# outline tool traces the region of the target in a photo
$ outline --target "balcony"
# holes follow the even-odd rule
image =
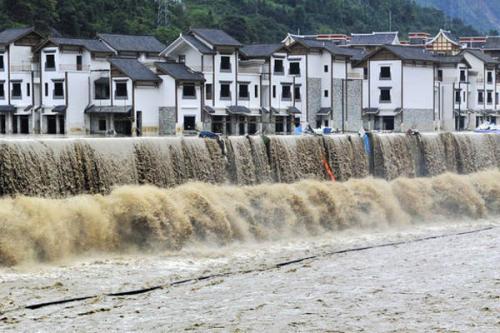
[[[24,63],[12,64],[10,67],[11,73],[23,73],[30,72],[34,70],[35,65],[30,62],[22,62]]]
[[[86,65],[70,64],[60,64],[59,67],[59,71],[63,72],[70,71],[90,71],[90,65]]]

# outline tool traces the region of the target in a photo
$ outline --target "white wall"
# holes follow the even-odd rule
[[[386,60],[382,61],[369,61],[370,85],[370,99],[369,106],[373,108],[379,108],[382,110],[393,110],[402,107],[401,102],[401,84],[402,62],[399,60]],[[391,87],[391,103],[380,103],[380,87]],[[385,66],[391,67],[391,80],[380,80],[380,69]]]
[[[403,65],[403,109],[433,109],[434,93],[433,85],[434,79],[434,68],[431,66],[417,66]]]
[[[66,130],[68,135],[80,135],[85,134],[85,116],[84,111],[88,104],[89,87],[88,82],[89,78],[87,73],[81,72],[68,73],[68,104],[66,112]]]

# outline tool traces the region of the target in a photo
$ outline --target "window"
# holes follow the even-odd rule
[[[80,71],[81,71],[83,66],[82,65],[82,57],[81,55],[77,55],[76,58],[77,70]]]
[[[27,83],[26,86],[26,94],[29,98],[31,95],[31,90],[30,83]]]
[[[500,93],[497,92],[495,95],[496,104],[498,104],[496,105],[500,104]]]
[[[186,56],[184,55],[179,55],[178,57],[178,61],[179,63],[183,63],[184,64],[186,60]]]
[[[254,97],[257,98],[259,97],[259,87],[260,86],[256,85],[254,87]]]
[[[327,98],[328,98],[329,94],[329,91],[328,90],[324,90],[324,97]]]
[[[205,89],[205,93],[207,101],[208,100],[212,100],[213,96],[213,85],[211,84],[206,84]]]
[[[283,74],[284,72],[283,60],[279,59],[275,59],[274,62],[274,73],[277,74]]]
[[[120,99],[127,99],[128,95],[127,82],[116,82],[115,93],[115,98]]]
[[[188,131],[192,131],[195,130],[195,116],[184,116],[184,123],[183,121],[184,126],[184,130]]]
[[[391,88],[380,88],[380,103],[390,103],[391,101]]]
[[[487,82],[488,84],[492,84],[493,82],[493,72],[489,71],[487,73]]]
[[[221,56],[221,63],[220,67],[221,71],[231,71],[231,66],[230,57],[228,56]]]
[[[183,93],[183,98],[186,99],[195,99],[196,97],[196,92],[195,85],[193,84],[186,83],[182,85]]]
[[[0,55],[0,69],[2,72],[5,68],[4,67],[4,56],[2,55]]]
[[[45,83],[44,87],[45,89],[44,88],[45,92],[45,97],[48,97],[49,93],[49,87],[48,83]]]
[[[493,93],[492,91],[488,91],[487,94],[487,104],[493,104]]]
[[[443,81],[443,72],[442,70],[438,70],[437,75],[437,80],[439,81]]]
[[[273,99],[274,98],[276,98],[276,85],[273,85],[272,92]]]
[[[105,100],[110,98],[110,91],[109,78],[102,78],[95,81],[94,80],[94,85],[95,99],[98,100]]]
[[[4,82],[0,82],[0,99],[5,99],[5,93],[4,86]]]
[[[364,79],[368,79],[368,68],[366,67],[363,68],[363,73]]]
[[[461,102],[461,98],[460,91],[457,90],[455,93],[455,101],[456,103],[460,103]]]
[[[329,70],[328,65],[324,65],[324,71],[326,74]]]
[[[298,62],[292,62],[290,63],[290,67],[289,74],[292,75],[300,75],[300,63]]]
[[[45,69],[48,70],[55,70],[55,55],[53,54],[47,54],[46,56]]]
[[[484,92],[480,90],[478,90],[478,103],[480,104],[484,104]]]
[[[53,98],[56,99],[60,99],[64,98],[64,94],[63,81],[54,81],[54,85]]]
[[[221,99],[230,99],[231,97],[230,83],[223,83],[221,84],[221,88],[220,95]]]
[[[98,122],[98,130],[101,131],[106,131],[107,129],[107,124],[106,119],[99,119]]]
[[[380,80],[390,80],[391,78],[391,67],[389,66],[381,66],[380,69]]]
[[[300,86],[295,86],[294,89],[294,98],[296,101],[300,101],[301,99],[301,93]]]
[[[22,98],[21,83],[17,82],[13,82],[12,85],[12,93],[11,95],[13,99],[20,99]]]
[[[461,82],[465,82],[466,80],[466,71],[462,69],[461,71],[460,69],[460,80]]]
[[[246,84],[239,84],[239,98],[242,99],[249,99],[249,85],[245,83]]]
[[[283,85],[282,88],[282,100],[290,100],[291,98],[291,86],[289,85]]]

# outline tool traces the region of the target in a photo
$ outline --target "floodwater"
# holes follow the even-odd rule
[[[235,243],[225,246],[189,246],[178,252],[164,252],[152,255],[91,255],[74,260],[57,262],[50,265],[32,264],[0,269],[0,327],[3,332],[65,332],[70,331],[93,332],[111,331],[196,332],[485,332],[497,332],[500,328],[500,278],[497,271],[500,258],[500,221],[496,218],[455,222],[431,220],[417,224],[385,227],[368,230],[358,228],[316,236],[257,243]],[[91,295],[85,300],[53,305],[31,310],[24,306]],[[139,294],[110,297],[105,294],[155,287],[162,288]],[[277,268],[277,264],[308,257],[312,258]],[[184,279],[195,279],[183,284],[170,285]]]

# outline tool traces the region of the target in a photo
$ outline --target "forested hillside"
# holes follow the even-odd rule
[[[417,0],[417,3],[428,6],[432,6],[441,9],[450,16],[453,17],[459,18],[465,22],[473,25],[478,29],[490,34],[497,34],[500,30],[500,0],[477,0],[473,1],[465,0]]]
[[[436,32],[445,21],[456,34],[474,34],[478,33],[470,26],[466,26],[458,19],[447,19],[441,10],[421,7],[412,0],[183,0],[167,0],[165,15],[158,15],[159,1],[149,0],[0,0],[0,28],[24,25],[36,25],[40,30],[48,31],[53,28],[65,35],[77,35],[91,36],[98,32],[110,32],[140,34],[154,34],[166,43],[172,40],[181,32],[192,27],[216,27],[224,29],[243,42],[274,42],[282,39],[287,32],[316,33],[343,33],[398,30],[404,34],[410,31],[423,31]]]

